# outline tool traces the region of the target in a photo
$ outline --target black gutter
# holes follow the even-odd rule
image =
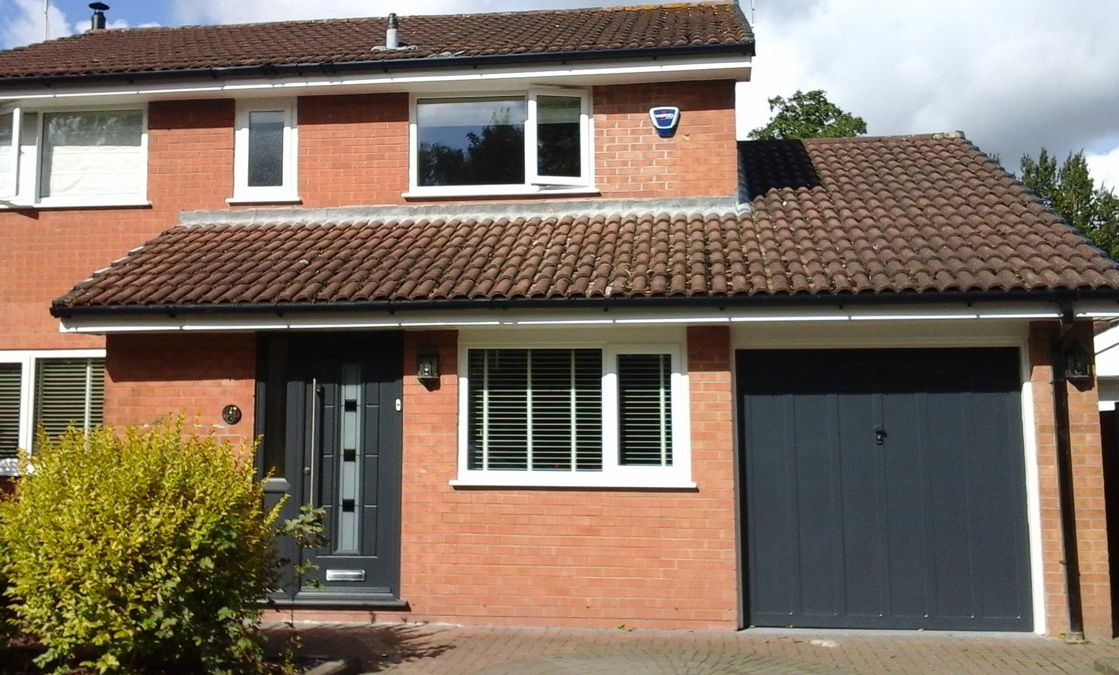
[[[922,305],[952,303],[1029,302],[1049,302],[1061,305],[1079,300],[1099,300],[1119,302],[1119,289],[1055,290],[1023,292],[903,293],[878,294],[763,296],[687,296],[616,298],[500,299],[464,299],[409,301],[374,301],[327,303],[273,303],[208,305],[192,304],[70,306],[53,304],[49,312],[55,317],[109,316],[196,315],[237,313],[256,314],[304,314],[372,312],[396,312],[446,310],[591,309],[617,309],[718,308],[826,307]]]
[[[1073,473],[1068,394],[1069,383],[1066,372],[1066,350],[1075,339],[1071,333],[1074,327],[1074,315],[1072,305],[1064,302],[1061,307],[1061,317],[1060,330],[1051,345],[1051,359],[1054,414],[1058,467],[1058,482],[1061,528],[1064,556],[1063,562],[1065,574],[1069,629],[1066,638],[1070,642],[1084,642],[1082,595],[1081,590],[1075,507],[1073,491]]]
[[[12,78],[0,80],[0,90],[39,85],[50,88],[54,85],[101,83],[111,81],[122,81],[129,84],[141,81],[209,78],[214,79],[243,78],[254,76],[272,77],[321,73],[334,73],[440,69],[472,67],[476,68],[523,63],[555,63],[562,64],[573,61],[612,60],[631,58],[653,58],[735,54],[753,57],[755,53],[753,40],[747,43],[616,49],[596,49],[571,52],[542,52],[532,53],[442,57],[426,57],[340,62],[292,64],[272,64],[154,71]]]

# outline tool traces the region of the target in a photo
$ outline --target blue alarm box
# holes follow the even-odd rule
[[[680,116],[680,108],[672,106],[658,106],[650,109],[649,114],[654,128],[660,137],[665,138],[673,136],[677,127]]]

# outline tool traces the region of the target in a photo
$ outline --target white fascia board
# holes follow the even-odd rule
[[[169,83],[136,84],[124,86],[92,85],[68,87],[60,85],[47,90],[41,87],[0,92],[0,102],[17,101],[45,106],[54,101],[71,105],[79,99],[120,102],[220,97],[288,96],[301,94],[366,93],[397,91],[461,91],[463,84],[489,83],[493,86],[523,87],[532,84],[583,86],[640,82],[716,79],[748,80],[751,72],[750,57],[698,57],[682,58],[661,57],[597,63],[490,67],[466,67],[458,69],[399,71],[373,75],[366,73],[326,75],[315,74],[269,78],[231,78],[227,81],[210,79]]]
[[[179,314],[175,316],[78,316],[60,321],[60,332],[93,334],[191,331],[218,332],[321,330],[536,327],[635,325],[716,325],[723,324],[836,322],[840,323],[985,320],[1052,320],[1060,317],[1054,304],[1039,304],[991,305],[980,308],[947,306],[880,308],[731,309],[714,308],[680,309],[560,309],[544,310],[486,309],[453,311],[353,312],[307,315],[289,313],[284,315],[246,314]]]

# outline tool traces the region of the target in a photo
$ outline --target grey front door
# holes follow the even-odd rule
[[[748,621],[752,625],[857,628],[1032,630],[1018,352],[1014,349],[856,349],[852,350],[754,350],[737,352],[744,518]]]
[[[273,457],[282,452],[282,481],[272,481],[290,495],[282,517],[291,517],[306,503],[324,509],[327,544],[315,551],[301,551],[287,545],[283,553],[294,563],[310,559],[314,566],[297,590],[289,574],[287,595],[298,602],[334,605],[370,604],[385,605],[399,602],[399,545],[400,527],[402,342],[399,334],[322,335],[318,334],[273,338],[267,354],[284,365],[272,369],[273,378],[283,382],[265,395],[283,396],[283,403],[270,406],[273,415],[283,414],[284,425],[270,425],[284,436],[282,450],[272,447]],[[267,456],[270,424],[264,424]]]

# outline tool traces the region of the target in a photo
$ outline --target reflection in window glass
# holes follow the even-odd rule
[[[283,184],[283,157],[284,111],[250,111],[248,122],[249,146],[248,165],[248,185],[252,187],[279,186]]]
[[[13,131],[14,117],[13,113],[0,114],[0,195],[10,195],[15,193],[14,177],[12,173],[13,163]]]
[[[520,184],[525,182],[524,149],[524,131],[527,114],[526,101],[520,98],[488,98],[461,100],[420,101],[417,105],[418,161],[418,185],[425,186],[484,185]]]
[[[143,192],[145,165],[141,148],[143,113],[138,111],[77,112],[45,114],[43,124],[44,132],[41,175],[42,197],[105,195],[137,195]]]
[[[581,153],[580,130],[581,99],[576,97],[541,95],[537,97],[537,129],[538,175],[545,176],[581,177]]]

